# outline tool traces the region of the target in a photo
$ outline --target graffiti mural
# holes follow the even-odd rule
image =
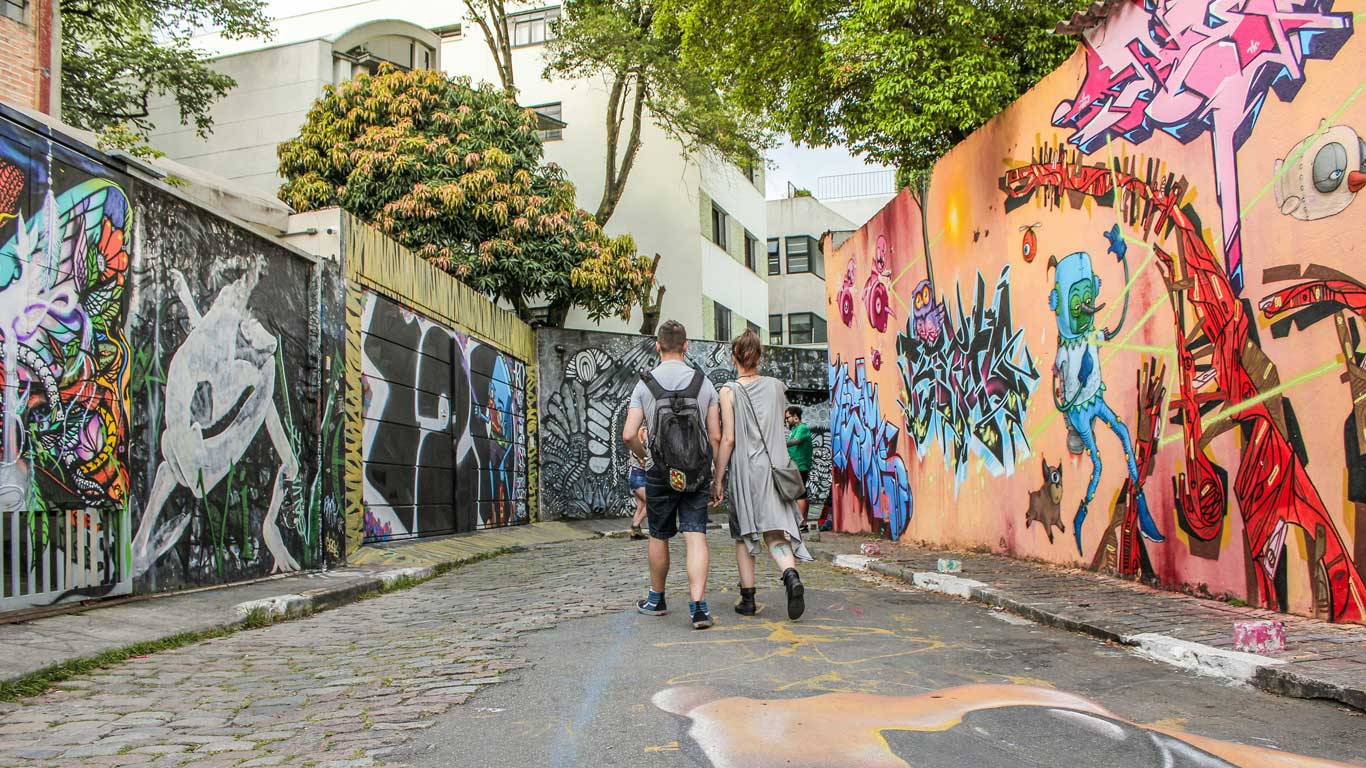
[[[1236,292],[1244,285],[1237,153],[1254,130],[1271,90],[1284,102],[1293,100],[1305,82],[1307,59],[1332,59],[1353,32],[1351,13],[1331,13],[1332,0],[1138,0],[1121,6],[1104,24],[1081,34],[1088,66],[1075,98],[1058,103],[1052,125],[1076,129],[1070,140],[1087,154],[1101,150],[1113,136],[1140,145],[1157,131],[1187,144],[1208,133],[1224,240],[1224,267]]]
[[[364,537],[371,541],[469,531],[527,522],[526,369],[523,362],[412,311],[386,297],[366,291],[362,311],[362,375],[364,487]]]
[[[133,211],[122,177],[6,124],[0,124],[0,377],[0,523],[6,531],[0,605],[23,606],[126,591],[129,574],[122,546],[130,482],[127,461],[129,348],[122,325],[126,310]]]
[[[1359,233],[1366,225],[1366,211],[1356,199],[1366,188],[1365,38],[1353,34],[1360,15],[1332,0],[1123,0],[1086,8],[1061,27],[1080,39],[1076,54],[988,125],[938,161],[926,185],[906,190],[827,256],[827,268],[846,277],[827,285],[827,309],[845,321],[830,324],[830,360],[845,363],[831,390],[855,375],[852,361],[863,359],[869,424],[888,423],[886,455],[901,457],[918,512],[901,533],[910,540],[1038,558],[1335,621],[1366,622],[1366,289]],[[872,364],[891,359],[891,330],[881,332],[864,311],[859,291],[869,283],[888,286],[897,319],[897,366]],[[881,491],[837,482],[831,491],[835,510],[886,504]],[[975,442],[973,397],[995,418],[989,442]],[[867,515],[835,516],[840,530],[868,532]],[[1050,393],[1037,392],[1039,374],[1051,374]],[[990,363],[1016,378],[990,376]]]
[[[864,361],[860,359],[845,367],[837,356],[830,365],[831,392],[830,436],[834,484],[856,499],[855,509],[868,516],[873,529],[884,529],[894,541],[901,537],[913,515],[913,501],[906,464],[897,451],[899,427],[883,419],[880,412],[877,385],[869,381]],[[836,525],[850,512],[836,506]]]
[[[658,363],[654,339],[637,336],[543,329],[538,333],[542,402],[540,432],[542,511],[548,517],[630,516],[635,511],[627,485],[627,452],[620,439],[631,392],[642,373]],[[830,494],[830,437],[826,432],[829,419],[825,356],[822,351],[785,348],[765,349],[764,372],[788,383],[788,401],[804,408],[804,419],[813,431],[813,463],[809,493],[813,504],[823,504]],[[727,343],[691,341],[686,361],[706,374],[718,388],[735,377]]]
[[[137,287],[127,326],[128,336],[142,340],[130,354],[133,438],[130,442],[133,532],[131,546],[139,589],[156,590],[233,581],[323,566],[338,559],[343,548],[339,485],[326,477],[338,466],[337,414],[338,370],[318,353],[322,344],[316,310],[320,279],[312,264],[276,244],[158,190],[147,188],[140,195],[142,243],[133,271]]]
[[[678,687],[664,690],[652,697],[655,706],[687,721],[686,735],[715,768],[815,768],[834,765],[856,765],[862,768],[907,768],[912,765],[987,764],[1055,765],[1068,763],[1136,768],[1161,765],[1176,768],[1250,768],[1270,765],[1303,768],[1344,768],[1347,764],[1219,740],[1161,726],[1134,723],[1081,696],[1051,689],[1021,685],[969,685],[910,696],[892,696],[856,693],[827,693],[809,697],[762,699],[723,695],[706,688]]]
[[[897,337],[897,360],[902,379],[904,420],[922,459],[933,444],[940,447],[946,464],[954,470],[956,486],[965,480],[971,453],[981,457],[992,474],[1013,473],[1016,460],[1029,454],[1022,419],[1029,398],[1040,377],[1021,332],[1012,328],[1008,266],[998,278],[991,303],[987,303],[985,283],[979,274],[970,310],[959,297],[956,315],[949,319],[942,301],[934,300],[929,280],[923,281],[913,290],[914,316],[905,333]]]

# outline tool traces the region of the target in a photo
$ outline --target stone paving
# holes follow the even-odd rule
[[[962,577],[982,582],[1032,618],[1113,640],[1144,633],[1154,633],[1233,650],[1233,622],[1272,618],[1286,623],[1286,651],[1264,654],[1287,663],[1265,671],[1275,679],[1257,680],[1257,685],[1279,693],[1336,699],[1360,708],[1366,700],[1366,625],[1337,624],[1162,590],[1085,570],[1069,569],[984,553],[956,552],[881,541],[882,554],[877,558],[911,572],[935,571],[940,558],[959,558],[963,564]],[[820,544],[810,545],[813,551],[854,554],[867,537],[825,533]]]
[[[203,768],[298,766],[305,768],[355,768],[386,765],[385,754],[435,722],[436,716],[524,665],[517,657],[518,636],[572,618],[619,610],[641,592],[644,549],[596,540],[553,545],[468,566],[418,586],[312,616],[148,656],[66,682],[41,696],[0,705],[0,766],[164,768],[187,765]]]

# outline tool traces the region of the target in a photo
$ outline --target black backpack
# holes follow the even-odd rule
[[[641,374],[641,379],[655,400],[656,407],[654,419],[650,426],[649,449],[656,467],[665,474],[671,488],[679,492],[691,492],[705,490],[712,477],[712,455],[704,418],[698,400],[705,378],[700,371],[694,370],[691,382],[683,390],[665,390],[649,372]]]

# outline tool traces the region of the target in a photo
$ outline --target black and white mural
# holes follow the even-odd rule
[[[364,541],[372,541],[453,533],[527,522],[526,363],[408,309],[386,297],[366,291],[362,311],[362,368]]]
[[[659,363],[653,337],[541,328],[537,336],[541,404],[539,426],[541,466],[540,483],[542,519],[630,516],[634,508],[627,485],[628,455],[620,439],[631,392],[642,373]],[[804,407],[806,421],[816,438],[810,493],[813,504],[818,505],[828,498],[830,482],[829,406],[825,349],[766,348],[763,372],[789,383],[789,402]],[[735,379],[728,343],[692,341],[686,359],[718,386]]]

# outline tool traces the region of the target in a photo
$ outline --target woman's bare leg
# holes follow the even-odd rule
[[[634,491],[634,496],[636,504],[636,511],[631,523],[633,527],[639,527],[646,517],[647,510],[645,489],[641,488]]]
[[[764,532],[764,542],[781,573],[789,569],[795,569],[796,565],[795,557],[790,543],[787,538],[786,532],[776,530]]]
[[[740,579],[740,587],[745,588],[754,588],[756,579],[756,564],[754,556],[749,553],[746,543],[742,540],[735,542],[737,563]]]

